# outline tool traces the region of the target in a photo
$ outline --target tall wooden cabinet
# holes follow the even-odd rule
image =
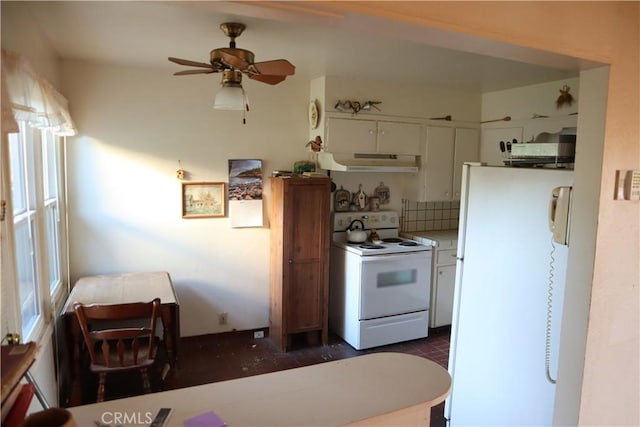
[[[270,225],[271,229],[270,278],[270,338],[284,352],[289,347],[292,334],[306,333],[309,341],[313,341],[320,337],[323,344],[327,345],[328,335],[328,290],[330,235],[330,193],[331,183],[330,178],[278,177],[271,179],[271,194]]]

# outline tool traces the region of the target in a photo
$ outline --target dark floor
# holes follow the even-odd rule
[[[375,352],[390,351],[414,354],[434,361],[446,368],[448,361],[450,329],[446,327],[431,329],[427,338],[358,351],[335,335],[330,335],[328,346],[310,346],[302,342],[293,341],[291,348],[288,352],[280,352],[269,338],[253,339],[253,331],[243,331],[181,338],[178,369],[169,372],[164,383],[165,390],[192,386],[244,377],[342,359]],[[444,411],[444,403],[432,408],[431,426],[445,426]],[[126,381],[130,395],[131,378]],[[107,394],[109,394],[109,384],[107,384]]]

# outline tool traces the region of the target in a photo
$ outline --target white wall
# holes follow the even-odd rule
[[[309,83],[291,78],[275,87],[247,80],[244,85],[249,97],[251,110],[247,115],[247,125],[242,125],[242,112],[214,111],[212,107],[214,94],[219,84],[219,75],[176,77],[164,71],[126,68],[68,60],[62,66],[63,84],[79,134],[68,142],[70,253],[72,282],[85,275],[134,271],[166,270],[171,274],[181,306],[181,333],[187,336],[237,329],[241,330],[268,326],[269,282],[269,224],[263,228],[231,229],[227,218],[181,219],[181,181],[174,176],[179,160],[191,181],[228,182],[228,160],[244,158],[263,159],[263,173],[266,178],[275,169],[291,169],[294,161],[307,158],[307,112]],[[228,326],[218,326],[218,312],[228,312]],[[268,208],[268,184],[265,180],[265,214]]]
[[[541,132],[557,133],[564,127],[576,127],[579,96],[579,78],[573,78],[506,90],[482,93],[482,121],[494,120],[509,117],[509,121],[501,121],[483,124],[481,135],[481,161],[493,165],[503,165],[503,157],[499,149],[499,140],[507,141],[515,138],[520,142],[533,140]],[[575,100],[571,105],[564,105],[559,110],[556,106],[556,100],[560,94],[559,89],[566,85],[571,88],[569,92]],[[547,118],[539,118],[533,119],[534,115],[547,116]]]
[[[2,21],[1,30],[2,48],[13,51],[22,53],[28,57],[29,61],[40,76],[56,87],[58,87],[59,79],[59,73],[56,53],[51,47],[48,41],[33,25],[33,18],[28,9],[20,2],[2,2],[1,10],[2,12]]]
[[[62,66],[63,84],[79,134],[68,142],[70,253],[72,282],[85,275],[137,271],[166,270],[171,274],[181,305],[181,333],[185,336],[219,332],[232,329],[244,330],[268,326],[269,228],[231,229],[228,219],[181,219],[181,182],[174,177],[179,161],[192,181],[228,181],[227,160],[237,158],[262,158],[265,176],[278,169],[290,169],[296,160],[309,159],[311,154],[305,146],[309,133],[307,112],[310,84],[291,78],[274,87],[250,81],[244,83],[252,106],[245,125],[241,124],[241,112],[213,111],[211,104],[219,82],[217,76],[175,77],[163,71],[128,68],[68,60]],[[388,208],[400,210],[402,185],[412,174],[356,174],[332,173],[335,183],[355,192],[361,182],[365,191],[371,193],[382,181],[391,188],[391,203]],[[480,94],[457,93],[443,113],[478,120]],[[443,98],[441,91],[426,87],[422,93],[414,90],[412,105],[423,105],[422,109],[392,111],[413,116],[436,114],[436,101]],[[374,99],[399,99],[392,86],[385,89],[378,83],[351,84],[361,92],[345,92],[345,98],[366,92]],[[229,313],[227,326],[218,325],[219,312]],[[269,189],[266,185],[264,209],[268,210]]]

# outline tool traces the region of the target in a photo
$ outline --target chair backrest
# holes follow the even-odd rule
[[[143,366],[153,362],[155,346],[154,342],[156,327],[156,321],[160,311],[160,298],[147,302],[101,305],[97,304],[85,305],[78,303],[74,303],[75,313],[82,332],[91,361],[93,370],[118,370]]]

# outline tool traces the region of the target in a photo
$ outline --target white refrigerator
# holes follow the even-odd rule
[[[453,380],[451,393],[445,404],[445,414],[450,426],[548,426],[552,424],[561,319],[568,247],[555,242],[549,227],[550,203],[554,187],[572,187],[573,171],[556,169],[494,167],[466,164],[463,170],[456,276],[449,362],[448,368]]]

